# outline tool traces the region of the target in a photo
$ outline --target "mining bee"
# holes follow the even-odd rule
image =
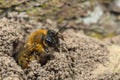
[[[63,37],[59,34],[61,30],[62,31],[63,28],[62,28],[57,32],[56,32],[53,30],[49,30],[41,29],[34,32],[29,36],[23,48],[19,51],[15,57],[15,59],[19,65],[23,68],[29,68],[29,63],[34,60],[36,60],[41,63],[41,65],[45,64],[47,60],[51,58],[49,51],[49,48],[53,48],[55,50],[59,51],[59,49],[58,49],[60,45],[60,43],[59,38],[63,39]]]

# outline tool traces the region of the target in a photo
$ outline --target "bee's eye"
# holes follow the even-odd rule
[[[53,47],[57,44],[59,43],[58,37],[55,36],[55,32],[51,30],[48,30],[48,31],[45,41],[48,46]]]
[[[52,38],[49,36],[47,36],[45,41],[46,43],[47,44],[49,45],[47,46],[52,46],[53,45]]]

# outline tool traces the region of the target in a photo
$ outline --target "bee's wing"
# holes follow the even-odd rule
[[[32,52],[33,47],[28,47],[30,46],[26,45],[24,47],[20,49],[18,53],[16,53],[15,58],[16,61],[18,62],[19,59],[29,56]]]

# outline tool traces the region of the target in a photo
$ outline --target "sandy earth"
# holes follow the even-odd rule
[[[22,69],[16,62],[12,56],[14,53],[16,49],[17,51],[18,46],[24,42],[26,37],[27,37],[29,32],[33,30],[31,26],[29,25],[26,31],[25,27],[17,22],[10,20],[8,20],[5,18],[1,19],[0,20],[0,30],[1,28],[0,35],[0,61],[0,80],[116,80],[120,79],[119,75],[120,69],[119,62],[120,56],[119,51],[120,53],[120,47],[112,44],[101,41],[95,38],[93,38],[86,36],[80,31],[75,31],[71,29],[68,29],[62,33],[64,36],[64,41],[61,40],[60,42],[61,44],[60,48],[60,52],[54,52],[53,54],[55,58],[54,59],[49,61],[48,63],[43,66],[42,66],[38,63],[35,61],[31,62],[30,64],[30,68],[28,69]]]

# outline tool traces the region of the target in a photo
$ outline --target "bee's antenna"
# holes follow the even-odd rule
[[[65,29],[67,28],[65,27],[69,24],[67,23],[65,24],[59,29],[55,35],[56,36],[62,31]]]

